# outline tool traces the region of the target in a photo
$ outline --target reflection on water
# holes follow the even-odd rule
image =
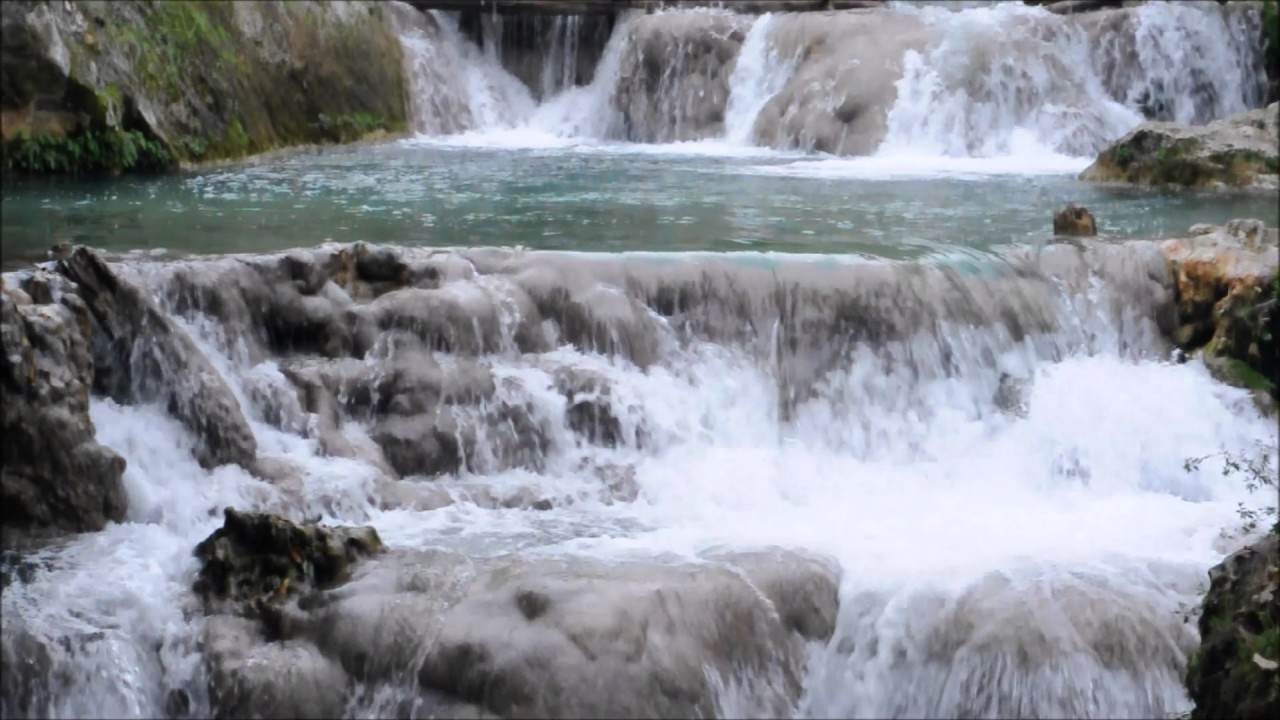
[[[1077,182],[1069,175],[868,179],[807,176],[795,157],[729,156],[592,147],[525,150],[443,147],[420,143],[313,150],[237,166],[158,178],[89,182],[17,181],[4,188],[2,249],[6,265],[30,261],[58,241],[82,243],[114,250],[162,248],[180,252],[250,251],[314,245],[326,239],[444,246],[491,245],[600,251],[757,250],[852,253],[906,259],[941,251],[973,250],[1045,236],[1053,209],[1067,202],[1085,203],[1096,215],[1102,232],[1128,236],[1178,233],[1197,222],[1222,222],[1233,217],[1254,216],[1276,224],[1275,198],[1264,195],[1164,194],[1149,190],[1101,188]]]

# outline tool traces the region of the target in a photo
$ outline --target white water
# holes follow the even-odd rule
[[[1262,96],[1252,64],[1258,56],[1252,11],[1225,10],[1215,3],[1149,3],[1095,32],[1086,16],[1061,16],[1018,2],[995,3],[894,3],[893,12],[923,17],[934,37],[922,51],[906,50],[895,103],[885,109],[888,131],[874,156],[794,164],[782,172],[799,175],[865,177],[1005,173],[1036,175],[1074,173],[1084,168],[1102,148],[1142,121],[1141,106],[1157,107],[1179,122],[1203,122],[1258,105]],[[417,123],[428,142],[482,147],[547,149],[618,143],[622,119],[611,103],[619,79],[619,56],[627,51],[637,14],[619,20],[591,84],[551,94],[539,105],[517,89],[495,55],[454,49],[448,52],[468,58],[465,97],[473,118],[465,127],[435,130]],[[706,154],[738,155],[753,149],[755,122],[765,104],[791,81],[797,58],[780,56],[774,43],[777,27],[795,16],[759,16],[747,33],[730,77],[722,137],[700,141]],[[452,19],[441,17],[442,45],[463,42]],[[562,73],[566,61],[547,62],[548,73]],[[409,42],[410,55],[425,53],[421,42]],[[560,58],[565,52],[561,39],[548,52]],[[636,151],[672,147],[642,148],[622,143],[620,149]],[[544,91],[556,85],[547,76]]]

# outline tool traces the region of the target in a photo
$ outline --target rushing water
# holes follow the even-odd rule
[[[6,265],[25,263],[63,239],[118,251],[256,252],[350,240],[439,247],[510,246],[572,252],[511,254],[511,270],[460,276],[438,291],[474,315],[459,328],[520,308],[518,285],[549,272],[594,313],[637,307],[601,321],[632,345],[519,347],[503,336],[474,352],[434,353],[446,370],[468,353],[495,377],[498,401],[527,407],[544,440],[531,463],[502,461],[504,450],[529,444],[480,407],[466,417],[478,440],[465,470],[431,482],[390,483],[368,453],[333,458],[306,429],[270,421],[292,390],[280,369],[287,359],[247,350],[237,322],[190,313],[180,319],[234,391],[252,424],[261,455],[289,460],[303,477],[299,498],[234,466],[203,471],[190,456],[191,436],[161,408],[93,401],[99,440],[128,459],[129,521],[40,550],[2,593],[5,622],[51,644],[55,662],[29,707],[0,704],[6,716],[156,716],[174,714],[171,691],[183,690],[192,716],[211,712],[196,636],[203,622],[187,612],[194,544],[218,526],[226,505],[374,525],[392,548],[446,547],[479,557],[530,550],[604,557],[782,545],[832,556],[843,570],[836,635],[810,651],[798,716],[1151,717],[1187,708],[1180,675],[1197,638],[1178,610],[1197,601],[1205,571],[1231,546],[1237,502],[1260,503],[1212,461],[1188,473],[1182,460],[1224,448],[1247,451],[1275,436],[1244,392],[1215,383],[1200,363],[1173,364],[1155,326],[1162,300],[1145,287],[1164,270],[1145,248],[1046,246],[1052,211],[1069,201],[1089,206],[1105,234],[1126,237],[1178,234],[1194,223],[1250,216],[1278,223],[1274,197],[1104,189],[1075,181],[1093,151],[1139,121],[1138,106],[1165,92],[1167,111],[1182,120],[1216,116],[1256,102],[1241,66],[1252,51],[1228,34],[1245,19],[1214,7],[1136,9],[1131,34],[1102,37],[1117,57],[1126,37],[1137,37],[1137,69],[1087,62],[1096,27],[1019,7],[899,8],[894,23],[920,23],[921,45],[899,48],[903,61],[878,151],[855,158],[805,152],[817,125],[788,138],[761,132],[760,117],[799,118],[778,101],[807,67],[788,43],[814,28],[789,15],[746,21],[719,128],[687,143],[630,144],[609,101],[648,21],[634,16],[619,23],[589,84],[568,88],[569,60],[547,63],[542,103],[503,70],[497,52],[468,45],[449,18],[405,34],[420,136],[399,143],[308,152],[160,179],[5,186],[2,248]],[[608,380],[607,406],[620,423],[615,448],[580,440],[553,377],[563,367],[594,373]],[[1181,22],[1222,52],[1182,55],[1151,29],[1194,10],[1220,23]],[[175,303],[174,264],[131,260],[130,269],[166,306]],[[702,274],[682,322],[659,310],[657,288]],[[598,468],[626,468],[638,491],[631,503],[600,496]],[[1162,74],[1176,60],[1220,81],[1212,94]],[[373,448],[368,419],[348,418],[343,430],[354,447]],[[1036,59],[1017,67],[983,49],[1000,40]],[[671,63],[672,93],[717,74],[681,76]],[[1022,388],[1014,407],[999,398],[1006,376]],[[678,23],[723,22],[712,13],[685,13]],[[549,510],[503,500],[521,497],[546,498]],[[546,317],[549,338],[570,330]],[[1009,269],[1029,246],[1032,265]],[[217,265],[187,266],[212,278]],[[357,702],[349,715],[378,712]]]

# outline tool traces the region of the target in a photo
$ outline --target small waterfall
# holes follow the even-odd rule
[[[774,23],[774,15],[765,13],[755,21],[746,37],[729,80],[730,91],[725,116],[725,137],[729,142],[737,144],[752,144],[755,121],[764,106],[786,84],[792,69],[791,64],[778,58],[770,46],[770,36]]]
[[[1260,43],[1261,11],[1257,3],[1175,2],[1147,2],[1108,24],[1101,19],[1094,21],[1094,65],[1113,97],[1153,119],[1199,124],[1259,106],[1265,98],[1265,71]]]
[[[880,153],[981,157],[1003,156],[1037,147],[1052,153],[1079,156],[1093,155],[1141,120],[1141,115],[1110,98],[1091,68],[1091,51],[1085,31],[1067,19],[1016,3],[962,11],[930,10],[925,15],[938,41],[923,51],[907,50],[903,77],[897,82],[897,99],[888,113],[888,127]]]
[[[548,98],[575,86],[578,72],[578,42],[582,24],[580,15],[554,16],[540,80],[539,97]]]

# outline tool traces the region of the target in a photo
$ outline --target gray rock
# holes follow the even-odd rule
[[[76,292],[89,308],[92,341],[95,391],[124,403],[159,401],[191,432],[196,442],[195,457],[207,469],[229,463],[250,467],[256,453],[256,440],[232,391],[189,336],[136,287],[116,276],[104,261],[82,246],[57,263],[58,272],[75,283]]]
[[[95,428],[89,414],[89,400],[95,372],[87,333],[92,323],[86,305],[75,295],[64,295],[58,304],[17,304],[8,289],[0,293],[0,427],[3,433],[3,468],[0,472],[1,518],[6,529],[85,531],[100,530],[108,521],[123,521],[128,504],[122,481],[125,459],[95,441]]]
[[[273,663],[264,670],[272,695],[303,703],[324,657],[372,692],[382,686],[403,698],[426,694],[432,707],[460,705],[507,717],[723,717],[726,689],[739,705],[761,715],[786,716],[795,711],[806,660],[805,641],[828,641],[835,625],[838,573],[832,563],[783,550],[717,554],[697,563],[657,559],[616,562],[573,557],[508,556],[477,560],[437,549],[394,553],[362,563],[351,582],[283,612],[288,616],[280,645],[302,661],[306,674],[292,676]],[[263,654],[261,637],[233,623],[210,631],[227,635],[207,642],[206,647],[234,647],[247,656]],[[323,670],[335,688],[343,686],[336,671]]]

